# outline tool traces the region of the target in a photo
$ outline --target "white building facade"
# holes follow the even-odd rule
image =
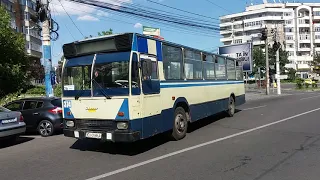
[[[285,66],[287,67],[296,69],[301,74],[307,74],[310,70],[309,62],[313,60],[314,53],[320,53],[320,3],[265,3],[263,4],[247,6],[245,12],[227,15],[220,17],[220,33],[223,37],[219,40],[225,45],[244,43],[253,41],[253,46],[264,45],[264,41],[260,40],[259,35],[264,28],[268,28],[268,39],[271,44],[273,43],[272,29],[277,29],[277,40],[284,44],[285,44],[285,50],[289,52],[289,59],[290,63]]]

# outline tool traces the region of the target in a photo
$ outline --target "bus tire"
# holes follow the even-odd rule
[[[228,106],[227,113],[228,117],[233,117],[235,113],[235,100],[233,96],[231,96],[229,97]]]
[[[171,138],[176,141],[182,139],[186,136],[188,125],[188,121],[186,113],[184,109],[185,108],[179,107],[178,106],[175,110],[174,116],[174,120],[173,129],[171,134]]]

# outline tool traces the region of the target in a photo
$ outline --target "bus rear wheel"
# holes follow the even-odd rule
[[[174,140],[178,140],[183,139],[186,135],[188,126],[188,122],[187,117],[185,110],[181,107],[177,107],[175,110],[174,116],[174,120],[173,129],[171,135],[172,139]]]
[[[235,113],[235,98],[234,100],[233,96],[231,96],[229,97],[228,106],[227,114],[229,117],[233,117]]]

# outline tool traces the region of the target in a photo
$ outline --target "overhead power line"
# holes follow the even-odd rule
[[[205,0],[208,2],[216,6],[217,7],[218,7],[230,13],[232,13],[232,12],[225,8],[221,6],[220,6],[217,4],[209,0]]]
[[[195,15],[202,17],[209,18],[209,19],[220,20],[217,18],[215,18],[199,14],[195,13],[180,9],[170,6],[157,2],[150,0],[146,0],[149,2],[157,4],[168,8],[176,10],[187,13]]]
[[[103,9],[111,10],[115,12],[126,14],[127,14],[145,19],[161,22],[165,22],[173,24],[175,24],[186,27],[192,27],[197,29],[210,30],[212,31],[210,32],[218,32],[220,31],[220,27],[218,25],[214,25],[190,20],[175,16],[170,16],[169,14],[161,13],[163,12],[159,11],[160,12],[147,10],[144,8],[134,8],[125,6],[121,6],[104,2],[92,0],[68,0],[70,1],[88,5]]]
[[[74,25],[78,30],[83,37],[86,37],[84,35],[75,23],[66,10],[61,2],[61,0],[59,0],[60,3],[65,12]]]

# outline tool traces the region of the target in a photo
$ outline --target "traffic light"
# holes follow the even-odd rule
[[[267,39],[267,29],[266,28],[262,30],[261,33],[261,38],[260,39],[264,41],[265,40]]]

